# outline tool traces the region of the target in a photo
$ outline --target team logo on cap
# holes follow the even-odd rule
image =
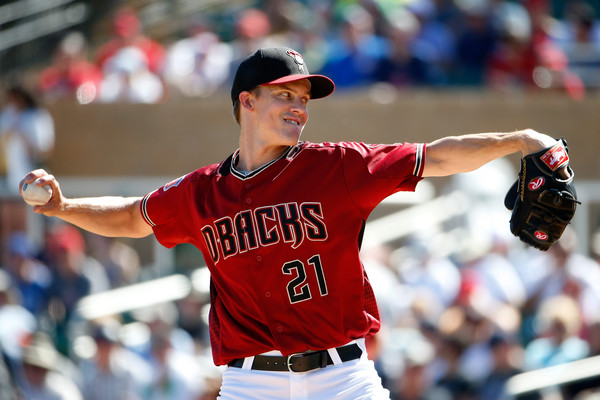
[[[303,58],[301,54],[295,51],[291,50],[287,50],[286,53],[288,56],[292,57],[295,63],[298,64],[298,67],[301,72],[304,72],[304,62]]]

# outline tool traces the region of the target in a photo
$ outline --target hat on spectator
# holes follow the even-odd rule
[[[234,103],[243,91],[249,91],[258,86],[265,85],[274,85],[292,82],[304,79],[308,79],[311,84],[311,98],[316,99],[325,97],[331,94],[335,88],[333,81],[326,76],[310,74],[301,54],[290,48],[283,47],[279,48],[266,48],[260,49],[242,61],[237,70],[232,87],[231,94],[231,98]]]
[[[70,252],[80,253],[85,251],[85,242],[82,234],[78,229],[71,225],[62,225],[51,230],[48,240],[48,247],[55,251],[60,249]]]
[[[23,350],[22,360],[24,364],[34,366],[48,370],[53,370],[57,368],[60,358],[57,351],[52,342],[51,338],[46,334],[42,332],[35,332],[29,339]]]

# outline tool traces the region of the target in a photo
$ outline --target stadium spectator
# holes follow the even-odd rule
[[[409,238],[397,266],[397,270],[402,282],[423,295],[431,296],[435,304],[439,304],[445,309],[454,303],[459,292],[461,284],[461,274],[456,264],[438,250],[427,233],[416,234]]]
[[[232,44],[234,51],[234,55],[236,58],[262,47],[271,41],[270,36],[272,32],[271,27],[271,23],[266,13],[260,9],[256,8],[250,8],[242,11],[235,16],[234,37]]]
[[[54,120],[48,111],[40,105],[34,95],[22,86],[17,85],[9,88],[6,92],[5,104],[0,114],[0,173],[3,185],[2,190],[6,193],[17,194],[19,189],[18,185],[22,175],[32,168],[39,168],[45,164],[54,147],[55,136],[54,127]]]
[[[600,307],[600,267],[596,261],[584,255],[577,251],[577,236],[573,229],[567,228],[558,242],[545,253],[531,257],[527,263],[527,268],[518,269],[522,276],[528,295],[527,303],[523,305],[522,309],[526,323],[524,327],[524,340],[527,344],[533,333],[531,330],[533,321],[536,316],[536,312],[546,300],[562,294],[571,297],[577,304],[583,331],[589,325],[598,319]]]
[[[142,392],[142,398],[149,400],[196,400],[205,391],[204,381],[200,370],[199,365],[191,355],[172,348],[170,332],[167,330],[155,330],[152,332],[151,345],[150,361],[152,368],[152,381],[149,386],[145,387]]]
[[[432,376],[429,369],[436,354],[434,345],[414,327],[409,324],[387,330],[383,339],[379,339],[382,343],[381,365],[377,370],[383,380],[385,387],[390,390],[392,400],[434,400],[429,394],[432,383]],[[378,333],[377,337],[381,337]]]
[[[578,336],[582,327],[581,316],[577,302],[572,298],[566,295],[559,295],[546,299],[541,305],[538,312],[539,324],[538,337],[529,343],[525,348],[524,368],[530,370],[553,366],[582,359],[589,355],[589,344]]]
[[[69,343],[70,339],[68,329],[79,301],[84,297],[90,294],[108,290],[110,287],[109,282],[103,267],[99,262],[86,254],[86,245],[80,231],[72,226],[64,224],[52,228],[48,234],[47,247],[48,263],[52,273],[52,281],[48,289],[49,305],[49,312],[54,321],[54,341],[59,351],[63,354],[69,354]]]
[[[450,345],[450,354],[454,354],[453,350],[458,350],[457,344],[461,344],[456,367],[456,374],[468,381],[469,385],[476,386],[490,373],[493,367],[493,361],[489,341],[495,331],[491,315],[492,309],[485,298],[487,291],[485,287],[479,286],[465,299],[465,303],[450,307],[440,316],[440,330],[446,338],[451,338],[450,342],[445,344]],[[461,324],[456,324],[459,320]]]
[[[398,301],[398,293],[401,289],[401,285],[400,280],[392,264],[391,257],[392,247],[383,245],[367,245],[361,249],[361,258],[374,289],[374,294],[377,300],[381,319],[391,327],[397,326],[400,320],[409,313],[408,306],[409,301],[404,302]],[[404,313],[398,309],[405,307]],[[404,299],[411,297],[407,296]]]
[[[497,6],[497,15],[501,38],[499,45],[491,57],[487,73],[489,85],[493,88],[502,90],[520,88],[538,88],[564,91],[574,99],[579,99],[583,98],[585,90],[580,78],[569,69],[567,56],[552,39],[549,33],[549,19],[547,2],[543,0],[533,0],[526,2],[527,8],[517,3],[504,2]]]
[[[97,293],[105,291],[111,288],[106,272],[101,264],[97,260],[86,253],[87,247],[83,235],[80,230],[66,224],[57,224],[48,231],[46,251],[49,258],[48,263],[52,270],[55,280],[53,284],[65,285],[65,282],[55,282],[64,280],[69,281],[81,277],[90,283],[82,286],[85,286],[90,289],[80,292]],[[69,290],[64,291],[55,287],[56,293],[63,293],[66,306],[70,311],[80,297],[72,293],[68,295]]]
[[[233,56],[233,51],[230,45],[222,41],[218,35],[210,29],[210,25],[204,16],[200,15],[194,17],[190,23],[187,37],[176,42],[168,49],[164,74],[165,80],[183,95],[191,97],[206,97],[212,95],[216,90],[221,89],[223,85],[229,78],[229,69]]]
[[[134,46],[127,46],[119,49],[109,58],[106,61],[103,66],[103,72],[104,76],[100,84],[100,88],[98,97],[98,101],[104,103],[113,103],[117,102],[132,103],[143,103],[150,104],[157,103],[164,99],[166,95],[164,84],[160,76],[150,70],[147,59],[142,50]]]
[[[578,76],[583,82],[586,88],[600,88],[600,75],[598,71],[600,68],[600,25],[596,20],[596,14],[593,7],[589,2],[581,1],[572,1],[565,4],[565,19],[556,21],[551,32],[552,37],[558,44],[565,53],[568,59],[570,70]]]
[[[37,317],[41,317],[47,308],[48,294],[48,290],[51,280],[51,275],[48,267],[39,260],[35,258],[35,250],[32,242],[25,232],[15,231],[7,239],[8,244],[7,248],[8,258],[6,269],[10,276],[17,296],[19,304],[23,305],[26,309]]]
[[[113,38],[99,48],[96,55],[96,63],[104,70],[107,62],[117,54],[120,50],[131,47],[140,50],[144,60],[150,72],[158,75],[162,72],[165,56],[165,49],[162,44],[146,36],[143,32],[142,24],[135,10],[130,7],[122,7],[115,14],[112,22],[113,34]]]
[[[109,399],[132,400],[142,400],[141,393],[143,387],[149,383],[151,371],[149,364],[140,357],[122,346],[119,340],[119,331],[120,325],[116,320],[108,319],[91,324],[91,336],[94,341],[96,350],[92,357],[81,360],[78,365],[82,375],[83,394],[86,400],[102,400]]]
[[[198,290],[200,289],[194,287],[194,275],[196,272],[192,275],[192,289],[188,295],[177,302],[178,317],[176,324],[191,337],[194,342],[195,353],[201,353],[210,349],[208,324],[207,323],[207,318],[209,299],[209,288]],[[202,268],[201,270],[203,274],[207,274],[209,270]]]
[[[474,5],[462,7],[464,24],[458,32],[456,42],[456,59],[452,74],[452,80],[454,84],[465,86],[481,86],[485,81],[485,73],[488,61],[495,48],[497,38],[496,33],[493,27],[490,8],[483,2],[475,2]]]
[[[536,62],[532,47],[532,24],[526,9],[521,4],[504,1],[498,4],[494,10],[494,23],[498,32],[499,40],[489,60],[486,72],[486,82],[492,89],[512,89],[520,87],[531,87],[533,83],[533,72]]]
[[[534,71],[533,78],[536,85],[544,89],[550,89],[563,91],[576,100],[580,100],[584,98],[585,94],[585,88],[581,78],[570,69],[569,61],[567,56],[564,52],[551,37],[551,24],[554,20],[550,15],[550,11],[551,5],[549,0],[529,0],[525,2],[528,9],[532,23],[532,43],[535,55],[538,60],[538,64]]]
[[[339,35],[334,35],[328,41],[328,45],[325,62],[320,72],[330,77],[335,83],[337,88],[346,88],[359,87],[376,81],[376,76],[380,65],[387,55],[387,40],[376,33],[373,16],[360,5],[349,5],[343,10]]]
[[[296,0],[289,1],[283,0],[263,0],[260,8],[264,11],[269,21],[269,24],[273,33],[284,33],[290,30],[291,26],[292,13],[296,6],[302,3]]]
[[[503,252],[505,243],[503,239],[495,237],[489,240],[491,244],[481,252],[462,266],[463,273],[468,272],[486,291],[486,295],[490,295],[490,302],[508,304],[514,306],[519,307],[526,301],[526,292],[516,267]]]
[[[137,251],[126,243],[116,238],[111,238],[89,233],[86,233],[87,253],[88,255],[102,264],[108,278],[110,287],[115,288],[137,283],[141,272],[141,266],[140,257]]]
[[[7,361],[1,346],[0,347],[0,398],[4,400],[19,400],[17,387],[14,382],[13,372]]]
[[[440,14],[441,10],[438,6],[438,2],[433,0],[415,0],[407,4],[407,8],[418,18],[420,26],[419,31],[412,44],[411,50],[414,56],[428,64],[429,74],[428,84],[435,86],[447,85],[450,81],[450,73],[452,65],[456,58],[456,35],[449,25],[443,22]]]
[[[44,99],[50,102],[60,100],[76,100],[83,105],[92,102],[97,96],[102,77],[102,73],[99,67],[88,60],[87,40],[81,32],[69,32],[61,41],[54,52],[52,63],[42,70],[38,78],[38,86]]]
[[[161,335],[168,335],[170,339],[170,345],[175,350],[182,353],[193,354],[196,350],[193,338],[183,329],[177,325],[179,317],[179,311],[176,303],[168,302],[137,309],[131,312],[136,321],[140,322],[147,326],[150,332],[157,332]],[[147,358],[151,357],[152,345],[150,338],[148,340],[138,344],[136,351],[140,354]]]
[[[249,54],[264,46],[271,47],[281,45],[279,38],[272,35],[271,24],[268,17],[265,12],[257,8],[248,8],[236,13],[232,16],[234,19],[234,26],[232,32],[233,37],[229,44],[232,50],[232,59],[229,68],[228,75],[231,79],[227,82],[230,84],[241,61]]]
[[[282,32],[278,32],[280,42],[301,52],[306,63],[312,67],[315,71],[321,70],[325,62],[327,47],[328,33],[331,27],[329,16],[329,8],[332,6],[324,2],[314,1],[307,2],[294,2],[287,5],[286,10],[286,17],[288,20],[289,30]]]
[[[38,319],[31,313],[18,303],[18,297],[15,290],[12,286],[12,282],[9,274],[0,268],[0,342],[2,346],[2,356],[6,357],[7,362],[13,367],[20,362],[22,355],[22,341],[34,332],[38,327]]]
[[[18,382],[21,391],[25,399],[56,400],[84,400],[80,390],[71,377],[65,372],[70,361],[58,353],[54,347],[50,338],[44,332],[36,332],[32,336],[29,342],[24,347],[22,360],[23,366],[23,375],[19,377]]]
[[[492,370],[478,387],[477,391],[479,399],[492,400],[500,400],[504,394],[507,381],[512,377],[522,372],[521,363],[521,357],[522,349],[518,343],[513,337],[500,334],[496,334],[490,340],[489,345],[493,355],[493,366]]]
[[[389,49],[385,58],[381,63],[377,72],[377,79],[389,83],[396,87],[417,86],[426,85],[435,81],[428,61],[413,51],[413,43],[421,29],[421,23],[415,15],[404,7],[398,7],[387,14],[388,23],[386,25],[385,36],[389,41]]]
[[[435,380],[430,390],[435,394],[432,398],[460,400],[474,400],[475,389],[473,385],[460,371],[460,361],[466,344],[460,338],[449,335],[442,336],[442,343],[438,355],[444,363],[445,367],[441,376]]]

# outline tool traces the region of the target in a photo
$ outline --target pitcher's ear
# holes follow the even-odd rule
[[[245,108],[251,110],[253,109],[252,98],[253,98],[252,93],[251,93],[247,91],[244,91],[239,94],[240,105]]]

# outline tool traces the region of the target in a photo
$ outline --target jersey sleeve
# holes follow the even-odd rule
[[[398,191],[414,191],[418,182],[422,179],[425,157],[426,144],[418,143],[384,144],[346,143],[343,158],[344,176],[350,194],[358,206],[368,213],[385,198]]]
[[[158,241],[166,247],[171,248],[179,243],[186,242],[188,229],[187,225],[188,219],[178,217],[186,209],[181,205],[188,204],[191,194],[192,187],[190,174],[174,180],[159,188],[147,194],[143,199],[140,206],[140,210],[145,221],[151,226]]]

